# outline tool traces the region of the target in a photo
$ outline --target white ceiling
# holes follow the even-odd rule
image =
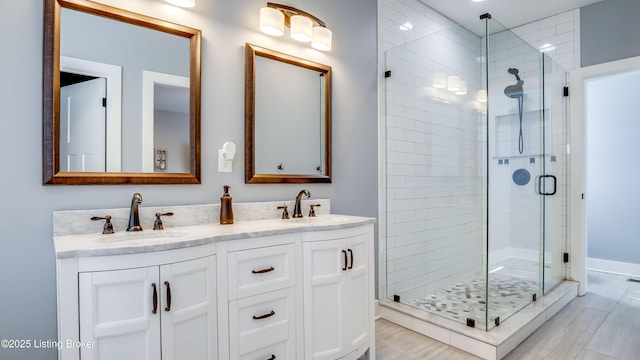
[[[492,14],[492,19],[496,20],[507,28],[511,28],[515,27],[551,16],[598,2],[602,0],[485,0],[481,2],[474,2],[471,0],[418,0],[446,16],[455,22],[472,30],[476,31],[473,24],[478,24],[479,16],[486,13]]]

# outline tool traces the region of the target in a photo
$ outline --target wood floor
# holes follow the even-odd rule
[[[627,281],[628,277],[589,271],[588,276],[588,295],[576,298],[505,357],[506,360],[565,360],[569,359],[592,360],[640,360],[640,283]],[[472,355],[394,324],[380,318],[376,323],[376,359],[381,360],[402,360],[435,359],[449,360],[480,359]]]

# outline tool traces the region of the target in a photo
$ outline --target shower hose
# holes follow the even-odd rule
[[[519,115],[519,136],[518,149],[520,154],[523,154],[524,147],[523,130],[523,96],[518,97]]]

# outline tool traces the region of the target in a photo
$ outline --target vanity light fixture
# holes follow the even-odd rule
[[[181,7],[190,8],[195,6],[195,0],[167,0],[165,1],[173,5]]]
[[[290,18],[290,36],[294,39],[301,42],[310,42],[312,39],[313,25],[312,21],[308,18],[304,16],[300,15],[295,15]]]
[[[260,27],[261,31],[269,35],[276,36],[282,36],[284,33],[284,13],[276,9],[269,7],[263,7],[260,11]]]
[[[290,27],[290,36],[294,39],[301,42],[310,42],[312,47],[318,50],[325,51],[330,51],[332,43],[332,32],[328,29],[323,21],[312,15],[299,9],[284,5],[267,2],[267,6],[260,9],[260,28],[262,32],[274,36],[282,36],[284,32],[284,26]]]

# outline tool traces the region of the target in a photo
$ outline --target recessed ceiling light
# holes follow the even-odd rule
[[[413,28],[413,24],[410,22],[405,22],[399,26],[399,29],[405,31],[411,30]]]
[[[485,0],[483,0],[472,0],[472,2],[481,2]]]
[[[542,52],[548,52],[556,49],[556,45],[555,47],[554,45],[549,43],[545,43],[539,47],[539,51]]]

